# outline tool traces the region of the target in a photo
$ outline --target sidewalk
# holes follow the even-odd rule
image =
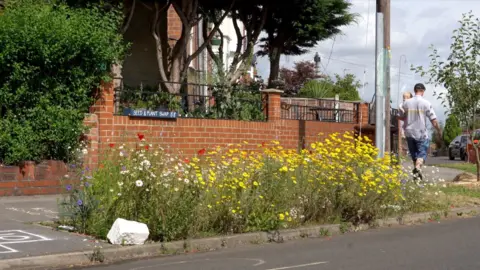
[[[463,171],[450,168],[438,167],[434,165],[428,165],[424,166],[422,171],[424,176],[424,179],[431,181],[438,182],[442,182],[441,180],[445,181],[446,182],[450,182],[459,174],[463,172]],[[413,170],[413,166],[412,162],[403,162],[402,164],[406,172],[410,172]]]
[[[94,251],[95,243],[83,236],[71,234],[32,224],[32,222],[49,221],[54,220],[58,216],[57,203],[58,196],[34,196],[30,197],[0,197],[0,260],[7,259],[36,256],[68,252],[83,251]]]

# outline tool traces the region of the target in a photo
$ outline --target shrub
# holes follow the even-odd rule
[[[121,12],[114,10],[105,13],[94,7],[87,9],[74,9],[61,4],[52,4],[46,1],[18,0],[8,2],[5,10],[0,19],[0,163],[12,164],[27,160],[38,161],[44,159],[68,160],[70,156],[68,149],[77,147],[84,128],[82,123],[84,116],[92,102],[92,94],[102,80],[108,81],[111,64],[120,59],[125,49],[121,36],[117,30],[122,18]]]
[[[78,190],[83,190],[93,198],[94,204],[101,205],[86,216],[86,222],[70,224],[78,228],[84,228],[86,232],[104,238],[116,218],[123,218],[143,222],[148,225],[153,240],[174,240],[210,234],[221,234],[280,229],[311,223],[345,222],[355,224],[370,223],[379,218],[388,216],[401,210],[408,211],[410,196],[421,196],[420,189],[411,183],[398,165],[388,156],[381,159],[376,159],[377,151],[366,138],[355,139],[350,133],[331,135],[325,140],[312,143],[310,148],[300,152],[285,149],[277,142],[252,146],[246,142],[224,148],[218,147],[210,151],[199,149],[197,156],[191,159],[172,154],[162,148],[147,143],[143,135],[139,134],[139,141],[133,145],[111,145],[98,170],[83,173],[83,179],[91,184],[87,188],[83,182],[66,197],[66,202],[79,211],[77,202]]]

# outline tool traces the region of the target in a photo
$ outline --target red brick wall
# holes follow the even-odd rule
[[[27,162],[19,166],[0,166],[0,196],[9,196],[49,194],[57,194],[62,192],[63,188],[61,184],[62,179],[68,180],[64,177],[70,173],[70,171],[64,163],[60,161],[45,161],[39,164],[36,164],[32,162]]]
[[[114,115],[114,105],[113,84],[107,84],[102,90],[102,96],[91,109],[84,122],[89,129],[85,137],[89,140],[88,153],[84,158],[84,165],[93,168],[97,166],[101,155],[101,150],[107,148],[110,143],[121,143],[127,140],[136,141],[136,133],[143,133],[148,141],[152,143],[159,143],[173,150],[177,150],[189,155],[194,155],[201,149],[248,141],[252,149],[256,149],[256,145],[278,139],[285,148],[296,149],[307,146],[319,138],[319,134],[323,133],[323,137],[335,132],[353,131],[356,124],[334,123],[311,121],[285,120],[281,119],[280,92],[272,89],[268,94],[268,122],[252,122],[228,120],[198,119],[185,119],[181,118],[174,120],[150,119],[133,118]],[[55,161],[46,161],[39,164],[27,163],[21,166],[0,166],[0,196],[47,194],[60,193],[63,189],[62,180],[69,173],[69,169],[63,162]],[[368,109],[364,117],[368,119]],[[363,103],[360,108],[367,107]]]
[[[93,110],[98,116],[98,140],[99,152],[111,143],[119,143],[136,140],[136,133],[144,133],[149,142],[163,144],[172,149],[181,151],[188,155],[195,154],[200,149],[226,145],[230,143],[240,143],[247,140],[254,148],[257,144],[274,140],[279,140],[284,147],[296,149],[317,140],[319,133],[324,133],[323,137],[333,132],[354,131],[355,124],[335,123],[313,121],[281,120],[280,92],[274,90],[268,94],[268,122],[252,122],[228,120],[198,119],[189,119],[181,118],[174,120],[131,118],[127,116],[118,116],[113,114],[113,91],[112,87],[105,87],[103,99],[97,103]],[[368,107],[365,112],[364,118],[368,118]],[[367,107],[363,103],[360,108]]]

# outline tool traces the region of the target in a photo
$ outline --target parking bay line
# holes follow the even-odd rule
[[[325,262],[316,262],[305,264],[289,266],[282,267],[276,268],[265,269],[268,270],[282,270],[298,268],[306,267],[311,266],[323,264],[327,264],[329,262],[323,261]]]

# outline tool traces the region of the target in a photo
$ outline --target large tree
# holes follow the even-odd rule
[[[462,133],[462,128],[460,127],[460,123],[455,115],[451,114],[450,114],[446,120],[443,135],[443,140],[446,146],[448,146],[456,137]]]
[[[356,16],[348,11],[351,5],[348,0],[292,0],[278,3],[273,10],[265,25],[266,37],[261,39],[261,46],[262,50],[257,53],[261,56],[268,55],[270,62],[270,68],[269,85],[278,78],[280,66],[280,59],[281,55],[300,55],[306,53],[308,49],[316,46],[318,42],[329,38],[341,32],[339,27],[347,25],[353,22]]]
[[[438,49],[433,49],[433,53],[429,56],[431,57],[429,69],[424,71],[423,67],[412,68],[423,76],[428,76],[428,82],[437,86],[444,86],[447,91],[438,93],[434,89],[434,93],[441,100],[443,105],[459,118],[467,127],[476,122],[480,106],[480,19],[474,17],[473,13],[464,14],[461,21],[459,21],[460,27],[453,32],[452,41],[449,56],[443,59],[438,53]],[[480,182],[480,164],[479,145],[478,143],[473,146],[477,159],[477,178]],[[473,142],[473,133],[471,138]]]

